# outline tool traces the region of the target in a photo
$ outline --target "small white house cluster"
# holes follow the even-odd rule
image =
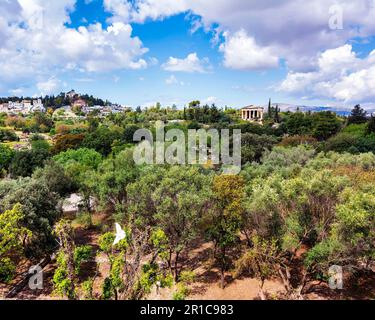
[[[9,101],[8,103],[0,104],[0,112],[10,114],[27,114],[35,112],[46,112],[46,109],[43,104],[41,99],[37,99],[35,100],[27,100],[12,102],[14,101]]]

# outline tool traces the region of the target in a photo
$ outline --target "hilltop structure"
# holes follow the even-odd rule
[[[251,105],[241,109],[241,116],[242,120],[252,122],[263,124],[264,114],[264,108]]]

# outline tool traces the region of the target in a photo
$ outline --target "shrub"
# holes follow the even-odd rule
[[[0,270],[0,282],[8,283],[9,282],[13,279],[16,268],[16,267],[12,261],[8,258],[3,258],[5,259],[1,259]]]
[[[300,145],[316,145],[318,141],[313,137],[305,135],[294,135],[296,136],[291,136],[283,138],[279,145],[285,147],[296,147]]]
[[[340,133],[335,136],[331,138],[326,142],[324,147],[325,151],[347,152],[355,153],[359,150],[355,147],[358,141],[357,137],[351,134],[347,133]]]
[[[341,132],[349,134],[353,136],[360,137],[365,135],[367,126],[366,124],[351,124],[343,128]]]
[[[15,141],[19,141],[19,139],[15,132],[14,131],[1,129],[0,132],[0,141],[3,142],[8,141],[10,142]]]
[[[89,278],[89,279],[83,282],[81,286],[81,288],[83,295],[83,299],[88,300],[92,300],[94,299],[93,292],[93,288],[94,280],[91,278]]]
[[[59,152],[64,152],[70,149],[76,149],[80,147],[86,135],[82,134],[64,134],[66,135],[61,135],[56,138],[53,149],[53,153],[56,154],[61,153]]]
[[[186,300],[186,296],[187,297],[189,293],[189,289],[187,288],[185,284],[178,284],[176,292],[173,293],[173,300],[180,301]]]

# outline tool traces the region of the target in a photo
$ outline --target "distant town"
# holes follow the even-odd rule
[[[74,90],[72,90],[66,93],[61,93],[57,98],[47,96],[44,98],[28,99],[10,98],[6,103],[4,98],[0,100],[0,113],[5,113],[9,115],[20,115],[18,114],[27,115],[36,112],[40,112],[45,113],[49,111],[53,113],[53,117],[59,119],[84,118],[93,111],[97,117],[104,117],[112,113],[120,113],[129,109],[128,107],[125,107],[118,104],[113,104],[107,101],[104,102],[103,100],[81,95]],[[50,102],[56,100],[61,101],[58,104],[44,103],[44,100]],[[92,102],[103,102],[97,105]]]

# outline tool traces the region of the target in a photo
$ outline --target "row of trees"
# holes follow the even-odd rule
[[[16,151],[2,145],[0,149],[0,163],[4,175],[10,173],[13,180],[5,179],[0,182],[0,238],[3,249],[0,253],[0,280],[9,281],[14,274],[20,257],[35,259],[58,250],[57,268],[53,280],[56,293],[72,299],[82,296],[92,298],[93,278],[81,283],[80,265],[85,261],[93,258],[93,249],[76,245],[70,223],[61,219],[61,200],[75,191],[82,196],[81,214],[90,218],[94,211],[92,198],[97,200],[97,209],[108,214],[110,226],[115,222],[119,222],[126,232],[126,239],[113,247],[114,234],[104,228],[99,241],[100,252],[109,260],[110,272],[103,284],[101,299],[139,299],[148,294],[155,283],[165,286],[186,281],[189,273],[182,261],[197,241],[209,241],[213,243],[213,257],[221,276],[221,286],[225,286],[225,275],[230,269],[236,276],[251,275],[260,279],[260,296],[265,299],[268,293],[263,290],[264,280],[277,276],[283,281],[287,298],[300,298],[312,288],[313,279],[325,279],[329,266],[336,263],[348,266],[355,272],[369,272],[374,254],[375,158],[373,153],[355,154],[369,150],[359,149],[360,144],[372,148],[374,118],[344,126],[344,121],[331,113],[297,114],[281,114],[280,125],[275,127],[240,122],[222,123],[223,128],[243,130],[242,145],[243,170],[239,176],[220,176],[220,168],[211,169],[207,166],[135,166],[133,159],[132,138],[135,131],[142,126],[153,128],[150,123],[134,121],[126,113],[101,120],[90,117],[84,125],[69,124],[54,129],[59,132],[52,148],[39,136],[32,136],[32,150]],[[343,133],[356,139],[355,150],[336,142]],[[201,126],[196,118],[181,124],[170,124],[169,128],[176,127],[184,129]],[[191,115],[201,115],[198,102],[191,105]],[[147,112],[134,111],[138,120]],[[235,118],[228,109],[220,113]],[[297,260],[300,268],[292,267]],[[328,151],[336,149],[343,154]],[[296,252],[303,249],[302,257]]]
[[[299,146],[295,148],[275,148],[264,155],[259,164],[247,165],[240,176],[223,176],[199,167],[148,166],[140,168],[133,163],[131,150],[119,153],[116,157],[103,160],[99,154],[92,150],[69,151],[56,157],[57,166],[51,164],[37,174],[34,179],[51,175],[51,171],[59,170],[59,194],[67,192],[72,185],[89,199],[92,195],[98,199],[102,208],[114,214],[115,220],[123,226],[127,233],[126,243],[116,249],[109,245],[113,240],[113,234],[105,234],[100,242],[102,251],[110,257],[112,274],[105,282],[106,298],[138,298],[148,292],[140,283],[153,273],[159,279],[167,279],[171,273],[175,281],[179,281],[183,266],[180,262],[181,255],[189,251],[197,239],[213,241],[216,264],[221,271],[223,287],[225,271],[234,268],[237,275],[248,274],[258,277],[262,283],[270,277],[278,276],[283,280],[288,297],[299,297],[311,289],[312,280],[326,276],[330,265],[337,263],[347,266],[357,272],[369,271],[374,251],[374,232],[373,213],[375,209],[374,179],[375,159],[374,154],[350,155],[340,155],[335,153],[315,155],[314,150]],[[292,262],[297,258],[296,253],[301,247],[305,248],[301,269],[292,269]],[[143,269],[139,262],[151,253],[152,258]],[[233,250],[242,246],[244,254],[239,259]],[[158,261],[164,261],[166,268],[154,265]],[[19,194],[12,196],[7,194],[6,199],[13,198],[22,199]],[[291,281],[291,276],[300,279],[297,285]],[[247,241],[241,245],[241,232]],[[144,284],[148,289],[152,283],[148,280]],[[34,234],[39,229],[28,227]],[[14,202],[10,202],[7,208],[11,208]],[[261,296],[267,294],[261,290]]]

